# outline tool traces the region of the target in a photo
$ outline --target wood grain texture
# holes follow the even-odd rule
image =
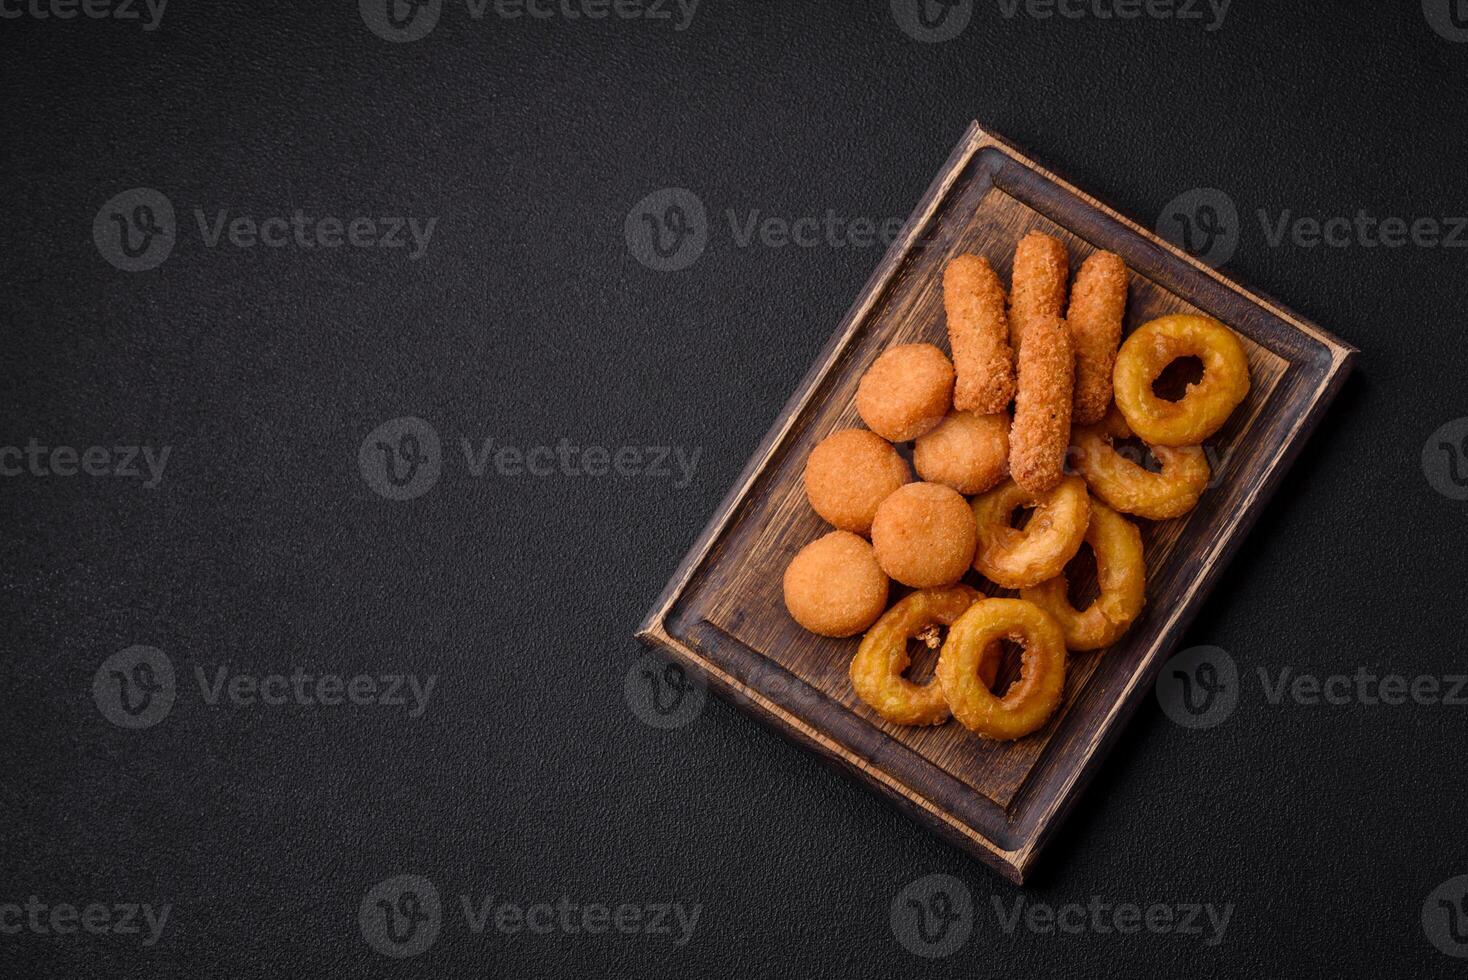
[[[649,616],[639,636],[689,663],[751,713],[873,784],[920,819],[1018,882],[1148,687],[1202,600],[1209,583],[1241,540],[1291,459],[1346,375],[1352,350],[1319,329],[1245,291],[1060,181],[975,125],[968,133]],[[1142,522],[1148,571],[1147,608],[1123,639],[1106,650],[1071,656],[1063,707],[1040,732],[1014,743],[987,743],[953,722],[928,729],[890,725],[856,699],[846,671],[859,639],[834,640],[805,633],[787,616],[781,596],[781,574],[795,551],[828,530],[806,503],[800,477],[809,449],[834,430],[859,425],[853,400],[860,375],[877,355],[894,344],[927,340],[947,349],[940,274],[949,258],[966,251],[986,256],[1007,283],[1015,244],[1035,228],[1056,236],[1069,247],[1072,274],[1093,250],[1120,253],[1131,273],[1126,329],[1170,312],[1202,313],[1216,317],[1239,332],[1249,357],[1252,385],[1249,396],[1207,446],[1215,478],[1197,508],[1179,520]],[[991,594],[1013,595],[972,574],[969,583]],[[921,659],[911,677],[932,669],[930,656]]]

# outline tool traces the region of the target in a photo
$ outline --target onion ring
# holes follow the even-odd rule
[[[972,501],[978,535],[978,544],[974,559],[974,569],[1003,588],[1017,589],[1036,585],[1061,573],[1083,542],[1090,515],[1090,503],[1083,479],[1072,474],[1048,493],[1035,497],[1010,480]],[[1035,507],[1029,522],[1022,531],[1010,526],[1011,513],[1020,506]]]
[[[1153,520],[1164,520],[1180,516],[1193,508],[1211,479],[1210,468],[1202,446],[1174,447],[1148,445],[1148,449],[1161,465],[1161,472],[1152,472],[1114,449],[1113,440],[1131,438],[1132,432],[1124,417],[1114,408],[1100,424],[1077,428],[1073,436],[1072,461],[1094,495],[1115,510]]]
[[[1137,328],[1120,347],[1114,370],[1115,402],[1134,432],[1151,446],[1194,446],[1215,433],[1250,390],[1248,360],[1235,333],[1221,323],[1208,317],[1179,314],[1157,318]],[[1183,398],[1172,403],[1152,391],[1152,383],[1172,361],[1193,355],[1203,362],[1203,377],[1189,386]]]
[[[967,586],[957,585],[949,588],[913,592],[895,604],[867,632],[850,664],[849,672],[853,687],[858,697],[887,721],[909,725],[937,725],[950,717],[949,707],[936,678],[921,686],[901,676],[911,663],[906,647],[909,639],[938,624],[949,626],[974,603],[982,599],[982,594]],[[991,685],[999,665],[1000,649],[996,643],[979,668]]]
[[[965,727],[984,737],[1005,741],[1017,739],[1038,730],[1054,713],[1063,693],[1066,669],[1066,650],[1063,632],[1052,616],[1034,604],[1020,599],[992,598],[976,602],[953,624],[940,654],[936,675],[952,713]],[[979,664],[1006,637],[1024,645],[1021,675],[1001,698],[995,695],[979,676]]]
[[[1024,589],[1020,596],[1049,613],[1061,626],[1067,648],[1076,651],[1096,650],[1110,645],[1121,637],[1140,613],[1145,601],[1145,566],[1141,534],[1137,527],[1101,502],[1093,500],[1085,539],[1095,554],[1099,595],[1084,611],[1075,610],[1068,598],[1068,580],[1064,573],[1036,586]]]

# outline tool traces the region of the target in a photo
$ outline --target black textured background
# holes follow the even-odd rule
[[[1468,870],[1463,833],[1465,707],[1270,705],[1255,670],[1442,674],[1463,669],[1464,504],[1431,489],[1420,456],[1438,425],[1468,413],[1462,322],[1466,249],[1269,246],[1255,215],[1464,215],[1468,47],[1435,34],[1418,3],[1234,4],[1219,31],[1196,21],[1005,18],[996,0],[980,0],[957,40],[921,45],[900,31],[887,3],[704,3],[683,32],[667,22],[473,19],[453,0],[428,38],[398,45],[373,36],[353,3],[174,2],[155,32],[115,21],[0,19],[0,173],[4,187],[0,445],[171,445],[165,480],[153,491],[114,477],[5,477],[0,670],[0,901],[171,903],[164,938],[0,935],[0,974],[8,976],[740,976],[1449,975],[1463,968],[1427,941],[1420,916],[1429,891]],[[880,248],[737,247],[724,214],[906,216],[973,117],[1144,225],[1191,187],[1222,188],[1245,216],[1230,272],[1361,347],[1357,372],[1184,641],[1228,649],[1245,680],[1238,711],[1216,729],[1178,728],[1150,697],[1022,894],[1034,902],[1233,903],[1221,944],[1175,935],[1004,935],[989,900],[1020,892],[714,697],[688,725],[665,731],[641,723],[624,694],[636,625],[875,264]],[[194,207],[238,213],[438,216],[428,252],[205,247],[188,216]],[[207,706],[189,677],[224,664],[243,672],[436,673],[429,709]],[[471,933],[457,910],[460,893],[513,901],[701,903],[694,938]],[[472,478],[457,445],[487,437],[510,444],[674,445],[702,451],[692,483],[648,476]],[[92,219],[110,196],[139,185],[166,193],[184,225],[172,256],[149,273],[115,270],[92,243]],[[403,872],[432,879],[448,906],[438,942],[414,959],[388,960],[365,943],[356,916],[368,888]],[[918,960],[894,938],[888,912],[905,884],[932,871],[959,877],[979,906],[972,939],[947,959]],[[114,728],[93,703],[92,676],[106,657],[137,643],[163,649],[182,679],[173,712],[146,731]],[[684,272],[653,272],[630,255],[622,225],[647,193],[676,185],[698,194],[713,224],[706,253]],[[383,500],[358,473],[357,447],[385,419],[423,417],[445,441],[442,478],[416,501]]]

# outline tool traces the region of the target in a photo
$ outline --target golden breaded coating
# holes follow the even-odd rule
[[[1021,240],[1015,251],[1012,273],[1010,304],[1011,343],[1017,357],[1021,346],[1024,327],[1029,321],[1050,316],[1061,317],[1065,307],[1069,267],[1068,253],[1064,244],[1051,236],[1033,230]]]
[[[863,631],[881,616],[888,596],[889,581],[878,565],[872,546],[861,537],[846,531],[834,531],[808,544],[793,558],[784,575],[783,592],[786,606],[793,619],[807,630],[820,635],[837,637],[850,636]]]
[[[859,381],[856,404],[859,415],[874,433],[894,443],[912,440],[936,427],[950,410],[954,383],[954,369],[946,355],[933,344],[918,343],[895,346],[884,351],[870,366]]]
[[[933,483],[909,483],[887,497],[878,508],[871,530],[872,542],[879,567],[893,579],[916,588],[932,588],[950,585],[959,581],[972,562],[977,541],[975,517],[967,501],[953,489]]]
[[[981,493],[993,487],[1007,475],[1010,419],[1007,411],[984,415],[955,410],[934,430],[918,438],[914,443],[913,463],[923,481],[949,486],[963,494]]]
[[[1009,459],[1011,476],[1020,487],[1035,495],[1043,494],[1058,484],[1062,478],[1065,454],[1069,443],[1074,377],[1074,358],[1067,326],[1059,317],[1049,316],[1027,322],[1018,357],[1016,404],[1011,430]]]
[[[956,376],[953,404],[956,409],[987,415],[1005,411],[1014,394],[1014,370],[1004,288],[985,258],[964,253],[948,263],[943,276],[944,302]]]
[[[834,433],[822,440],[811,452],[804,471],[804,484],[809,502],[818,515],[837,528],[863,535],[868,534],[878,506],[886,496],[911,480],[912,474],[907,463],[888,442],[870,431],[859,429],[846,429]]]
[[[1076,358],[1076,373],[1073,400],[1073,422],[1078,425],[1094,424],[1104,418],[1111,402],[1113,369],[1120,341],[1127,294],[1127,269],[1118,255],[1100,251],[1084,261],[1074,281],[1067,319]]]

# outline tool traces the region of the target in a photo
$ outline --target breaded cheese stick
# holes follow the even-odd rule
[[[1033,495],[1044,494],[1060,482],[1070,435],[1074,374],[1074,357],[1069,331],[1064,321],[1054,316],[1032,318],[1026,324],[1017,359],[1017,392],[1010,438],[1010,470],[1015,483]]]
[[[1073,402],[1073,423],[1086,425],[1098,422],[1105,416],[1112,399],[1112,374],[1120,340],[1127,295],[1127,269],[1119,256],[1108,252],[1097,252],[1084,261],[1073,283],[1067,321],[1076,358],[1076,369]]]
[[[1005,411],[1014,395],[1014,371],[1004,288],[985,258],[965,253],[952,259],[945,268],[943,279],[944,301],[956,379],[953,403],[956,410],[988,415]]]
[[[1068,252],[1064,244],[1054,237],[1033,230],[1021,240],[1015,251],[1012,273],[1010,305],[1011,344],[1017,356],[1020,349],[1023,330],[1026,322],[1043,317],[1059,317],[1064,313],[1069,269]]]

